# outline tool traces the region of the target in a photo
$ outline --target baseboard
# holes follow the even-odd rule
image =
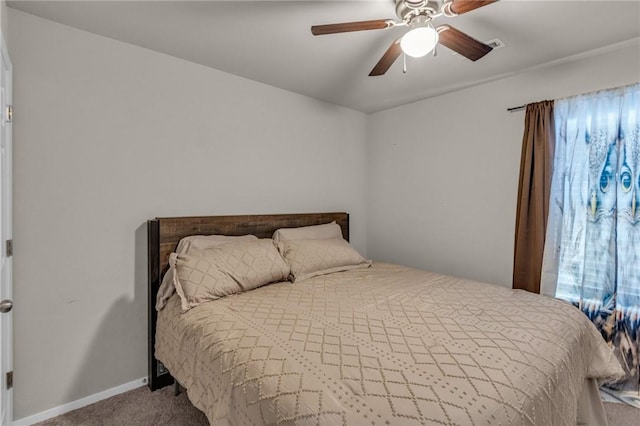
[[[28,426],[60,415],[91,404],[111,397],[140,387],[147,384],[147,376],[106,390],[57,407],[52,408],[42,412],[17,420],[12,423],[13,426]]]

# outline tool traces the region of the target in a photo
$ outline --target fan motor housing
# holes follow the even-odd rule
[[[442,1],[433,0],[396,0],[396,13],[399,18],[405,22],[410,21],[414,17],[418,15],[427,15],[427,16],[436,14],[440,9]]]

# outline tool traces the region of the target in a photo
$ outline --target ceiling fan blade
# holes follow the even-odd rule
[[[313,35],[322,35],[357,31],[383,29],[389,28],[395,25],[394,20],[384,19],[379,20],[361,21],[333,24],[311,26],[311,31]]]
[[[452,15],[460,15],[490,4],[495,2],[499,0],[490,0],[486,1],[482,0],[452,0],[451,2],[445,5],[445,11],[450,13]]]
[[[467,58],[473,61],[476,61],[489,53],[493,48],[448,25],[442,25],[437,28],[439,35],[439,43]]]
[[[377,76],[385,74],[402,52],[400,44],[400,39],[396,39],[387,50],[382,57],[375,66],[370,73],[369,76]]]

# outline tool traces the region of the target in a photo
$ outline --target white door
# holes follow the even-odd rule
[[[12,89],[12,67],[4,40],[0,34],[0,105],[1,109],[0,130],[0,242],[1,246],[0,265],[0,371],[1,376],[0,391],[0,425],[8,425],[12,423],[12,329],[12,185]]]

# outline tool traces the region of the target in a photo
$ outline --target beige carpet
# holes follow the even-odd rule
[[[209,424],[204,414],[193,406],[188,399],[184,391],[176,398],[173,393],[173,385],[151,393],[146,386],[107,399],[37,424],[41,426],[64,426],[79,425],[86,426],[111,425],[115,426],[134,425],[174,426],[182,425],[191,426],[204,426]]]
[[[168,387],[155,392],[150,392],[146,386],[129,392],[124,393],[38,424],[40,426],[76,426],[120,425],[187,426],[195,426],[208,425],[207,417],[191,405],[184,392],[177,397],[173,397],[173,387]],[[640,410],[623,404],[605,403],[605,409],[607,413],[610,426],[640,426]]]

